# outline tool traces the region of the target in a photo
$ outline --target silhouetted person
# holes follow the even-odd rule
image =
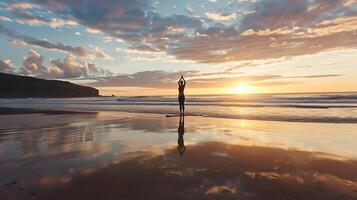
[[[183,157],[183,155],[185,151],[184,138],[184,131],[185,133],[184,125],[184,117],[181,117],[180,115],[180,120],[178,130],[178,142],[177,140],[178,144],[177,149],[178,150],[181,157]],[[181,118],[183,118],[183,121],[181,121]]]
[[[178,88],[179,94],[178,98],[180,111],[180,115],[184,115],[185,109],[185,104],[184,106],[185,101],[184,88],[185,90],[186,81],[183,77],[183,75],[181,75],[181,77],[178,82]]]

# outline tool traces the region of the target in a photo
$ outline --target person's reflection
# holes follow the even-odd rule
[[[183,155],[186,149],[185,150],[184,139],[184,131],[185,133],[184,126],[184,116],[180,116],[180,118],[178,130],[178,142],[177,140],[178,144],[177,149],[178,150],[181,157],[183,157]]]

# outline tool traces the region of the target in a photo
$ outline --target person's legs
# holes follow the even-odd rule
[[[179,104],[180,116],[181,114],[181,108],[182,110],[181,105],[181,101],[180,96],[178,96],[178,100]]]
[[[184,104],[182,106],[183,114],[184,116],[185,110],[185,105]]]
[[[184,96],[179,96],[179,100],[180,110],[180,114],[181,116],[184,112],[184,103],[185,99]]]
[[[185,110],[185,96],[183,96],[182,99],[182,104],[183,114],[184,116]]]

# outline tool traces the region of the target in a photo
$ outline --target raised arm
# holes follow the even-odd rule
[[[178,85],[181,85],[181,81],[183,81],[184,82],[183,86],[185,84],[185,78],[184,80],[183,75],[181,75],[181,77],[178,81]]]

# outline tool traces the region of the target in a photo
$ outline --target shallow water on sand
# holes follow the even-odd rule
[[[184,124],[179,124],[179,118],[166,118],[161,115],[108,112],[102,112],[93,114],[63,114],[59,115],[29,114],[0,116],[0,199],[178,199],[345,199],[357,199],[357,124],[302,123],[292,122],[275,122],[229,119],[220,119],[204,117],[186,117]]]

